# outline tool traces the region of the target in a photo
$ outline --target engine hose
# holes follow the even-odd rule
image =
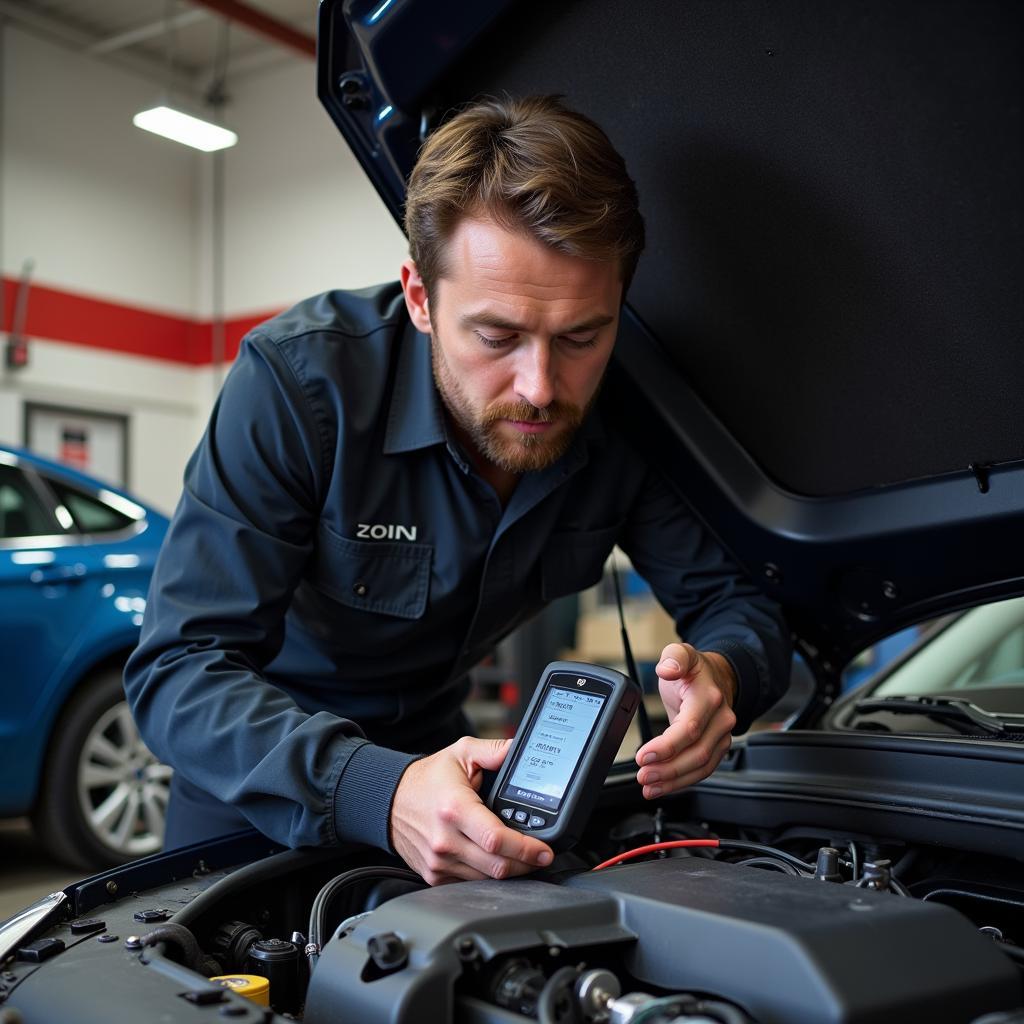
[[[760,856],[751,858],[737,862],[741,866],[746,866],[770,869],[798,877],[806,877],[789,862],[770,856]]]
[[[653,999],[641,1007],[631,1018],[631,1024],[649,1024],[661,1017],[684,1021],[691,1018],[705,1021],[710,1019],[722,1024],[751,1024],[751,1017],[733,1005],[716,1000],[701,999],[688,995],[677,995]]]
[[[349,870],[337,876],[324,885],[314,900],[310,915],[308,933],[309,939],[305,950],[311,973],[316,967],[324,941],[323,934],[326,927],[326,918],[332,900],[343,890],[356,884],[371,880],[388,879],[396,879],[419,882],[426,885],[421,877],[410,869],[385,866],[367,866]]]
[[[220,963],[212,957],[202,952],[194,935],[189,929],[180,924],[166,923],[141,936],[142,944],[150,947],[162,942],[174,946],[180,951],[183,965],[207,977],[220,974],[222,968]]]
[[[559,1017],[559,997],[565,995],[579,976],[579,968],[571,966],[565,966],[555,971],[540,991],[537,1002],[537,1014],[540,1024],[563,1024],[567,1020],[578,1020],[575,1000],[569,992],[569,1014]]]

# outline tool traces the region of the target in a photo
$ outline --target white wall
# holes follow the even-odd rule
[[[212,313],[211,263],[213,159],[133,128],[131,115],[157,98],[158,85],[7,26],[3,34],[3,145],[0,169],[0,267],[7,276],[17,276],[26,257],[34,259],[36,283],[175,315],[208,320]],[[315,63],[297,56],[262,74],[227,83],[231,102],[224,119],[240,133],[239,145],[224,154],[226,251],[224,306],[227,317],[282,308],[309,294],[331,287],[355,287],[395,278],[406,251],[404,239],[315,97]],[[128,415],[131,434],[130,486],[140,497],[169,512],[177,500],[184,463],[203,429],[222,374],[214,367],[195,367],[43,339],[31,339],[31,366],[18,372],[0,372],[0,442],[21,444],[24,401],[36,401]]]
[[[284,307],[305,296],[331,288],[352,288],[395,279],[408,249],[405,240],[315,95],[315,63],[298,57],[258,77],[247,78],[234,88],[225,121],[240,135],[238,145],[224,153],[227,204],[225,305],[228,315]],[[209,313],[209,276],[199,284],[202,310]],[[208,191],[210,175],[206,173],[203,180]]]
[[[195,156],[183,147],[134,128],[131,115],[155,101],[158,89],[152,84],[9,27],[4,32],[4,164],[3,271],[16,274],[27,257],[36,260],[35,276],[41,281],[94,295],[182,313],[195,307],[194,282],[190,267],[197,227],[193,216],[198,170]]]

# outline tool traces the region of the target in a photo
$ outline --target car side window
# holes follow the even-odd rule
[[[119,530],[131,524],[133,520],[128,516],[86,493],[72,486],[48,477],[48,482],[56,493],[62,505],[67,509],[79,530],[83,533],[101,533]]]
[[[9,539],[51,535],[59,531],[46,508],[22,473],[15,467],[0,465],[0,539]]]

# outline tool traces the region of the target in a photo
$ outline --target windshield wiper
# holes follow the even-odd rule
[[[952,727],[968,735],[983,735],[1019,741],[1024,740],[1024,714],[1007,714],[996,715],[962,698],[918,696],[893,696],[893,697],[861,699],[854,704],[854,709],[858,714],[880,711],[899,714],[914,714],[948,723]]]

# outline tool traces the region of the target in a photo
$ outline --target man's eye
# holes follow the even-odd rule
[[[474,332],[486,347],[498,349],[505,346],[514,340],[515,335],[510,335],[497,337],[486,335],[479,331]]]
[[[597,333],[584,337],[573,335],[567,335],[563,336],[563,340],[567,342],[571,348],[582,349],[589,348],[595,345],[597,338]]]

